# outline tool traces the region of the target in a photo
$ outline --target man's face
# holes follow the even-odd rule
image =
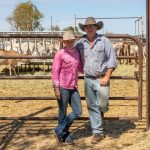
[[[94,36],[95,35],[97,30],[97,26],[95,25],[88,25],[84,27],[85,31],[87,34],[87,35],[92,36]]]

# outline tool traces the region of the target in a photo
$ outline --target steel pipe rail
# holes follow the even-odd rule
[[[0,59],[51,59],[55,58],[51,56],[18,56],[12,55],[14,56],[8,56],[2,55],[1,54]]]
[[[56,100],[56,97],[41,97],[43,96],[39,97],[40,96],[33,97],[35,96],[31,97],[21,97],[17,96],[19,97],[0,97],[0,100]],[[109,97],[110,100],[138,100],[138,97],[134,96],[135,97],[121,97],[117,96],[119,97]],[[86,98],[81,96],[81,100],[86,100],[84,99]]]
[[[2,55],[1,54],[0,59],[51,59],[55,58],[52,56],[14,56],[16,55],[12,56],[8,56]],[[133,59],[138,59],[138,57],[134,56],[117,56],[118,59],[122,59],[123,58],[128,59],[126,58]]]
[[[50,79],[53,77],[49,76],[0,76],[0,80],[23,80],[30,79],[28,80],[37,79]],[[137,80],[138,78],[134,76],[112,76],[109,78],[113,79],[117,79],[132,80]],[[78,79],[84,79],[84,76],[79,76]]]
[[[95,19],[142,19],[142,17],[114,17],[104,18],[100,18],[96,17]],[[77,17],[75,18],[78,19],[85,19],[87,18]]]
[[[52,38],[61,39],[63,35],[63,34],[56,33],[50,34],[43,34],[45,33],[41,34],[43,33],[39,34],[30,34],[26,33],[22,34],[17,33],[15,34],[0,34],[0,38],[41,38],[39,37],[46,38]]]
[[[57,117],[0,117],[0,120],[35,120],[33,121],[41,120],[45,121],[56,120],[59,118]],[[104,117],[105,120],[111,119],[116,120],[132,120],[136,121],[139,119],[136,117]],[[80,117],[76,120],[89,120],[89,117]]]
[[[146,115],[147,129],[149,129],[150,127],[150,0],[146,0],[146,29],[147,27],[146,34],[146,47],[147,45],[146,50],[146,81],[147,79],[146,88]]]

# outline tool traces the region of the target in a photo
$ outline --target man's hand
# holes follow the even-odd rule
[[[114,69],[113,68],[109,68],[109,70],[108,68],[106,74],[102,77],[100,85],[103,86],[107,86],[109,82],[110,77]]]
[[[106,75],[105,75],[101,78],[101,82],[100,85],[103,86],[107,86],[109,82],[110,77]]]
[[[58,100],[60,99],[60,92],[59,87],[55,87],[54,90],[55,95]]]

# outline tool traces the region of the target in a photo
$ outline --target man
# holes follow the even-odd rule
[[[84,65],[84,70],[85,78],[84,82],[85,92],[85,96],[87,104],[87,108],[89,113],[90,120],[92,129],[93,137],[91,141],[92,144],[95,144],[99,142],[103,139],[104,135],[103,134],[103,129],[102,125],[103,121],[103,113],[107,112],[108,110],[109,88],[109,80],[112,73],[114,69],[115,69],[117,65],[116,60],[116,56],[111,43],[109,39],[101,35],[97,35],[97,30],[100,30],[103,26],[103,22],[101,21],[96,23],[95,19],[92,17],[88,17],[85,22],[85,24],[83,24],[79,23],[79,26],[82,31],[86,32],[86,35],[84,36],[77,42],[76,47],[80,52],[81,56],[82,62]]]

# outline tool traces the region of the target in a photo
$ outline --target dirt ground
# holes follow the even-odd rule
[[[126,119],[120,120],[113,120],[108,117],[137,117],[138,113],[137,101],[133,100],[131,101],[127,100],[123,101],[110,101],[110,110],[105,114],[104,127],[106,138],[102,140],[99,144],[92,145],[90,142],[92,135],[89,120],[78,120],[74,122],[71,128],[72,135],[76,144],[72,145],[58,145],[52,133],[53,128],[57,125],[57,121],[51,120],[37,121],[39,120],[0,120],[0,150],[73,150],[77,149],[96,150],[150,150],[150,143],[149,145],[150,138],[150,131],[146,131],[146,101],[145,103],[146,95],[145,68],[144,67],[143,76],[143,99],[142,106],[143,110],[142,115],[142,120],[135,121],[131,121]],[[57,116],[57,106],[56,101],[41,100],[0,100],[0,117],[19,117],[23,116],[38,117],[50,117]],[[0,93],[1,97],[4,96],[54,96],[51,81],[47,80],[0,80]],[[111,80],[111,87],[110,96],[137,96],[138,92],[138,85],[137,81],[129,80]],[[132,65],[126,66],[121,64],[115,71],[112,75],[123,75],[134,76],[134,71],[138,70]],[[79,87],[80,95],[84,97],[83,81],[79,80]],[[83,116],[88,116],[86,105],[85,101],[82,101],[83,112]],[[40,75],[41,73],[40,71],[34,75]],[[69,110],[70,113],[70,107]]]

